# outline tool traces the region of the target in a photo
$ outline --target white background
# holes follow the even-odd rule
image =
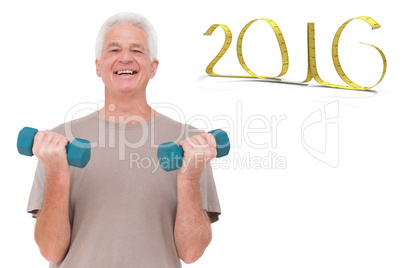
[[[103,84],[95,74],[94,42],[98,29],[106,18],[119,11],[131,11],[143,14],[154,24],[159,36],[159,70],[148,86],[148,100],[151,105],[169,103],[180,107],[187,121],[200,128],[224,128],[228,125],[213,119],[218,115],[226,115],[234,120],[236,130],[230,133],[233,147],[229,159],[233,165],[228,168],[216,167],[215,178],[223,212],[219,221],[213,225],[213,241],[201,259],[190,267],[310,267],[401,267],[402,233],[401,156],[401,91],[400,87],[401,65],[399,15],[395,1],[196,1],[119,1],[70,1],[61,3],[54,1],[8,1],[0,5],[0,82],[2,93],[1,167],[3,175],[0,181],[1,219],[0,238],[1,248],[0,267],[47,267],[47,263],[41,256],[33,239],[34,221],[25,211],[37,159],[20,156],[16,149],[17,134],[22,127],[29,126],[41,129],[52,128],[63,122],[70,109],[80,103],[97,103],[103,100]],[[227,24],[232,31],[234,40],[230,49],[216,67],[216,72],[228,74],[246,74],[237,62],[235,48],[237,36],[244,25],[255,18],[270,18],[279,25],[287,43],[290,59],[290,69],[283,79],[303,81],[307,73],[306,22],[315,22],[318,71],[325,81],[342,84],[333,67],[331,59],[332,38],[339,26],[348,19],[365,15],[375,19],[383,26],[374,32],[363,21],[353,21],[347,26],[341,39],[340,58],[345,71],[356,83],[366,86],[375,84],[382,71],[381,58],[375,50],[358,42],[372,43],[382,49],[388,60],[388,71],[383,81],[369,93],[321,87],[314,81],[305,86],[236,79],[207,77],[204,70],[222,46],[224,35],[219,27],[210,38],[202,35],[213,23]],[[280,71],[279,50],[269,25],[260,21],[249,28],[244,41],[245,59],[250,68],[258,74],[275,76]],[[325,122],[305,130],[305,143],[312,148],[324,150],[325,143],[338,149],[326,153],[336,165],[329,165],[310,155],[302,144],[302,124],[309,116],[329,103],[331,112],[340,112],[325,131]],[[286,168],[282,170],[269,167],[248,166],[241,168],[233,166],[235,156],[251,155],[261,160],[269,151],[286,160]],[[276,147],[271,146],[272,133],[242,134],[247,121],[257,117],[248,128],[264,128],[263,118],[271,120],[273,116],[287,116],[277,126]],[[162,113],[175,117],[172,111],[160,109]],[[211,126],[199,119],[201,114],[209,120]],[[255,144],[267,144],[268,148],[258,149]],[[84,109],[82,115],[92,112]],[[242,115],[242,122],[235,116]]]

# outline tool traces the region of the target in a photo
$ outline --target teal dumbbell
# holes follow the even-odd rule
[[[91,154],[91,146],[89,141],[84,139],[76,138],[70,143],[66,147],[68,164],[75,167],[84,168],[90,160]],[[17,148],[19,153],[23,155],[29,156],[33,156],[32,148],[34,142],[34,138],[38,130],[33,128],[28,127],[24,127],[19,133],[17,143]]]
[[[184,152],[182,148],[176,144],[172,142],[165,142],[167,143],[160,144],[158,148],[157,153],[158,159],[161,166],[165,171],[171,171],[175,170],[180,169],[183,163],[182,159],[184,154]],[[215,138],[217,146],[217,158],[222,157],[228,155],[230,148],[230,142],[228,136],[226,132],[220,129],[216,129],[207,133],[211,133]]]

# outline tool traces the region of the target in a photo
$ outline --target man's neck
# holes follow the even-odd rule
[[[106,97],[105,100],[105,106],[97,113],[107,121],[113,122],[119,124],[136,124],[152,120],[160,115],[148,105],[145,97],[140,100],[125,98],[116,99],[112,100]]]

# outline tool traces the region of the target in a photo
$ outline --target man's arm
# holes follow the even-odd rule
[[[200,130],[199,134],[179,143],[184,150],[183,165],[178,174],[177,183],[177,210],[174,235],[178,256],[186,263],[192,263],[200,258],[211,241],[212,237],[211,223],[209,217],[202,207],[200,184],[200,174],[204,168],[212,158],[216,157],[216,145],[215,140],[212,134],[207,134]]]
[[[184,177],[186,175],[178,175],[177,198],[178,201],[175,228],[175,241],[179,257],[186,263],[193,263],[201,257],[209,244],[212,238],[211,223],[208,216],[201,206],[201,197],[199,180],[189,180]]]
[[[45,259],[53,263],[58,263],[64,258],[70,244],[71,230],[68,211],[69,199],[70,177],[69,166],[67,160],[66,147],[68,140],[64,136],[48,131],[38,132],[35,137],[33,151],[45,167],[46,171],[46,184],[43,205],[37,217],[34,236],[41,253]]]

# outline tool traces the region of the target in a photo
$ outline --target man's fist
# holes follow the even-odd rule
[[[66,147],[69,142],[67,138],[60,134],[47,130],[43,131],[39,131],[35,136],[32,150],[44,166],[48,173],[56,173],[61,171],[65,171],[69,169],[69,165],[67,160],[67,156]]]
[[[206,133],[202,130],[200,130],[197,135],[195,135],[185,140],[182,140],[178,145],[182,147],[184,152],[183,160],[183,164],[179,172],[189,178],[194,179],[198,179],[203,169],[211,160],[217,156],[216,141],[214,136],[210,133]]]

